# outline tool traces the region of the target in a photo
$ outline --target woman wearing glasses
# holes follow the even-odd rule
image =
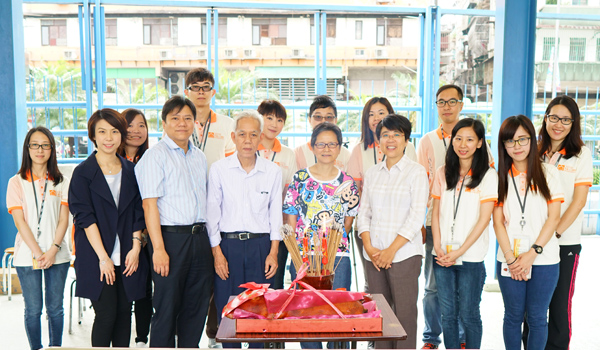
[[[16,268],[23,294],[25,305],[25,327],[31,350],[42,349],[41,317],[45,290],[46,311],[48,318],[49,338],[49,346],[61,347],[64,320],[63,299],[66,278],[70,262],[70,255],[65,235],[68,225],[68,212],[67,195],[70,182],[58,169],[55,140],[50,131],[44,127],[37,127],[30,130],[26,135],[23,147],[21,168],[17,174],[8,181],[6,204],[9,212],[12,216],[18,232],[16,237],[13,264]],[[42,273],[44,277],[45,288],[42,287]]]
[[[499,245],[497,257],[497,269],[502,273],[498,279],[505,306],[503,333],[506,350],[521,349],[522,324],[526,313],[529,326],[527,350],[543,350],[548,336],[547,317],[548,307],[559,277],[559,253],[558,240],[554,234],[560,219],[561,204],[563,197],[557,169],[551,165],[542,163],[535,142],[535,132],[533,124],[526,116],[518,115],[506,119],[501,125],[498,144],[499,154],[498,177],[498,205],[494,208],[493,215],[494,228]]]
[[[588,190],[592,183],[593,174],[591,153],[581,139],[580,113],[577,104],[571,97],[561,96],[552,100],[546,110],[545,117],[540,130],[538,146],[543,162],[558,169],[559,179],[564,193],[565,201],[561,207],[561,217],[554,234],[558,240],[560,258],[558,283],[550,304],[547,349],[569,349],[571,334],[571,305],[574,289],[575,278],[581,250],[581,243],[580,239],[583,217],[583,209],[587,200]]]
[[[351,277],[351,268],[349,256],[347,232],[351,229],[354,218],[358,212],[359,196],[356,184],[352,178],[335,166],[335,162],[339,154],[342,141],[342,134],[339,127],[329,122],[324,122],[314,128],[311,138],[311,146],[316,160],[316,164],[296,172],[289,186],[283,205],[283,212],[288,215],[287,223],[296,229],[297,239],[300,250],[304,251],[303,240],[305,235],[309,236],[309,243],[317,231],[324,227],[330,227],[334,221],[344,227],[344,233],[335,260],[336,271],[332,289],[343,288],[350,291]],[[302,348],[320,348],[321,343],[302,343]],[[295,268],[291,264],[290,271],[293,279],[296,275]]]

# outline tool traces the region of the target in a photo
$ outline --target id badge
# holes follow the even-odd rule
[[[37,270],[41,269],[41,265],[40,267],[39,263],[37,259],[36,260],[32,253],[32,268],[33,270]]]
[[[501,266],[501,276],[506,277],[511,277],[511,274],[508,266],[507,263],[502,263]],[[527,280],[531,279],[532,275],[532,268],[530,268],[528,273],[527,276]]]
[[[515,258],[519,256],[521,254],[526,252],[531,248],[529,236],[514,236],[511,242],[511,247],[513,251]]]
[[[449,252],[455,251],[459,249],[461,245],[457,242],[447,242],[445,245],[446,249],[446,253],[451,253]],[[462,265],[462,257],[460,257],[455,260],[455,265]]]

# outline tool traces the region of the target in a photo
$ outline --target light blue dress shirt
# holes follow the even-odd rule
[[[189,148],[187,153],[166,135],[155,146],[147,150],[135,167],[136,176],[142,199],[151,198],[157,198],[157,204],[160,216],[161,225],[189,225],[200,222],[206,222],[207,174],[207,164],[205,154],[190,142],[187,143]]]

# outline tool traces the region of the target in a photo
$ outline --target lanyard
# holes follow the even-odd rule
[[[211,113],[209,113],[209,116],[204,128],[203,132],[202,147],[200,147],[203,152],[205,151],[206,144],[208,139],[208,136],[211,124]]]
[[[377,147],[374,143],[373,146],[373,154],[374,164],[377,165],[378,163],[377,159],[376,148]],[[385,161],[386,157],[385,153],[382,159],[382,162]]]
[[[452,238],[451,236],[451,241],[454,241],[454,232],[455,222],[461,197],[462,196],[464,184],[465,184],[467,175],[465,175],[462,182],[459,191],[458,201],[456,198],[456,193],[454,189],[453,192],[453,210],[454,208],[453,215],[453,222],[451,228],[451,232]]]
[[[44,187],[44,191],[42,195],[41,210],[38,204],[37,195],[34,182],[33,179],[33,173],[31,173],[32,177],[32,184],[36,206],[36,213],[38,214],[37,233],[36,241],[38,240],[41,234],[40,225],[46,197],[46,193],[48,185],[48,172],[46,175],[45,183]]]
[[[529,187],[526,187],[525,195],[523,201],[521,201],[521,199],[518,188],[517,188],[512,169],[510,169],[512,180],[515,190],[519,203],[521,210],[521,222],[520,220],[521,231],[523,231],[523,229],[526,224],[525,216],[524,216],[526,201],[528,193]]]
[[[444,144],[445,149],[447,152],[447,144],[445,139],[443,127],[441,125],[440,127],[442,135],[442,139]]]
[[[562,158],[563,155],[561,154],[559,154],[559,156],[557,160],[554,165],[556,167],[558,167],[559,163]],[[552,160],[550,159],[552,158],[545,156],[548,160],[548,161]]]
[[[273,155],[271,159],[271,162],[273,162],[277,153],[278,152],[274,152],[273,150]],[[257,151],[256,154],[258,157],[262,157],[260,155],[260,151]]]

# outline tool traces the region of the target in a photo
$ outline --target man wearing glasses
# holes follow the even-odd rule
[[[232,119],[224,115],[218,114],[210,108],[210,103],[216,92],[214,88],[215,83],[213,74],[208,70],[204,68],[197,68],[188,72],[185,79],[186,87],[184,91],[185,95],[192,101],[196,108],[197,114],[194,131],[189,140],[204,153],[206,157],[208,170],[214,162],[229,156],[235,152],[235,146],[230,136],[234,130],[234,123]],[[206,327],[206,334],[209,340],[208,345],[209,348],[221,348],[220,344],[216,343],[215,339],[218,328],[217,313],[213,295],[211,295],[209,312]]]
[[[214,88],[215,83],[214,78],[211,72],[204,68],[197,68],[188,72],[185,79],[186,87],[184,91],[185,95],[194,103],[197,113],[197,118],[195,124],[195,129],[190,139],[196,147],[200,148],[205,154],[209,168],[216,161],[227,157],[235,152],[235,146],[231,139],[231,133],[235,127],[232,119],[226,116],[215,113],[210,107],[210,103],[216,92]]]
[[[315,97],[309,109],[309,114],[308,119],[312,130],[314,130],[316,126],[324,122],[329,122],[333,124],[337,124],[337,109],[334,101],[329,96],[321,95]],[[295,149],[297,168],[298,170],[308,168],[316,163],[316,158],[308,141],[307,143],[299,146]],[[351,153],[347,148],[340,145],[341,151],[335,163],[336,167],[344,171],[346,170]]]

